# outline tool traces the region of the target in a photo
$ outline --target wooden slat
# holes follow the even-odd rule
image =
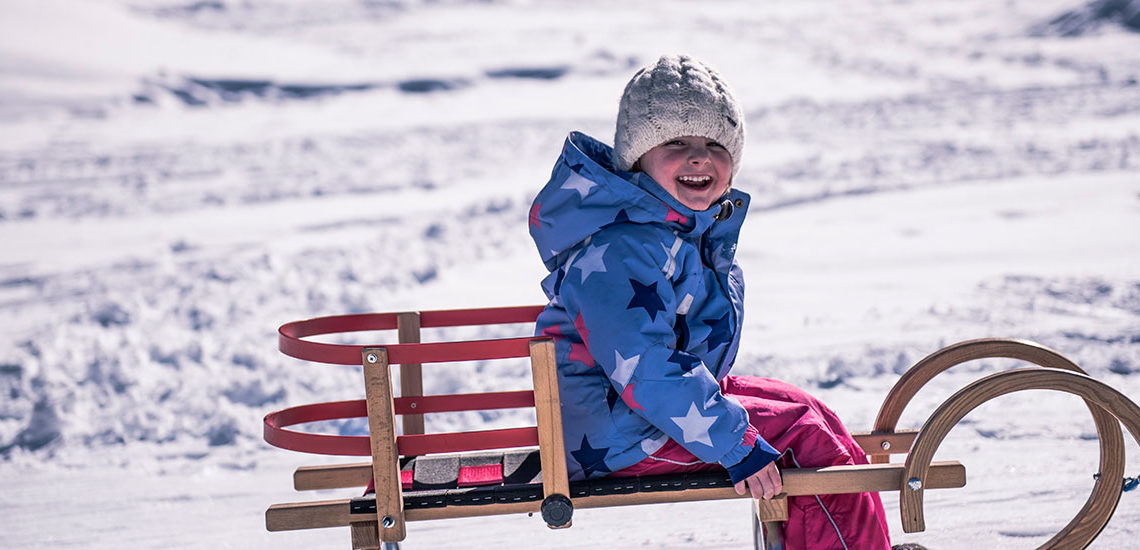
[[[367,485],[372,477],[372,463],[351,463],[345,464],[310,466],[304,466],[297,469],[294,473],[294,489],[300,491],[342,488],[363,487]]]
[[[887,432],[856,432],[851,434],[855,440],[868,456],[883,456],[895,454],[906,454],[918,432],[916,429]],[[884,450],[883,443],[887,443],[888,447]]]
[[[422,367],[420,363],[400,364],[400,397],[417,397],[423,395]],[[419,312],[403,312],[397,314],[398,341],[402,344],[421,342],[421,318]],[[424,418],[422,414],[407,414],[402,417],[403,434],[407,435],[424,434]]]
[[[541,463],[543,477],[544,495],[548,497],[557,494],[569,496],[569,485],[566,468],[559,392],[554,345],[552,340],[540,340],[530,343],[530,350]]]
[[[365,487],[371,479],[371,463],[344,464],[313,466],[304,466],[297,469],[294,474],[294,489],[299,490],[312,490],[359,487]],[[852,433],[853,437],[866,451],[868,455],[877,454],[903,454],[907,452],[918,430],[906,430],[887,434],[875,434],[871,432]],[[890,449],[885,451],[880,447],[883,440],[891,443]]]
[[[354,522],[376,522],[376,514],[350,514],[351,499],[337,499],[339,500],[317,501],[272,505],[266,512],[266,528],[271,532],[347,526]],[[473,506],[456,506],[443,508],[414,509],[405,511],[405,521],[418,521],[453,518],[539,512],[541,501]]]
[[[345,526],[349,524],[349,498],[332,500],[314,501],[294,503],[274,504],[266,512],[266,529],[271,532],[305,529],[335,527]]]
[[[775,522],[786,521],[788,518],[788,504],[786,496],[780,496],[770,499],[755,499],[754,503],[756,517],[762,522]]]
[[[822,468],[790,469],[782,471],[784,490],[787,496],[815,494],[898,490],[904,470],[904,464],[837,466]],[[273,531],[341,526],[349,525],[349,499],[334,501],[273,505],[266,513],[268,529]],[[751,497],[738,495],[732,487],[723,488],[639,493],[621,495],[602,495],[573,498],[575,509],[615,506],[726,499]],[[537,512],[540,502],[518,503],[405,510],[405,521],[411,521]],[[956,488],[966,485],[965,469],[958,461],[932,463],[927,474],[926,489]],[[375,515],[359,514],[351,516],[353,521],[375,519]]]
[[[389,361],[384,348],[364,348],[361,353],[364,375],[370,437],[373,476],[376,481],[376,498],[379,517],[390,519],[391,524],[379,526],[381,540],[385,542],[399,542],[406,536],[396,440],[395,419]]]
[[[380,550],[381,544],[377,524],[374,518],[372,521],[358,521],[350,523],[351,542],[353,550]]]
[[[784,493],[788,496],[888,491],[897,491],[901,483],[904,468],[904,464],[870,464],[864,465],[790,469],[782,471]],[[738,495],[732,487],[688,490],[679,492],[639,493],[624,495],[600,495],[573,499],[575,509],[674,502],[680,502],[751,497]],[[956,488],[965,486],[965,467],[955,461],[932,463],[927,480],[927,488]]]

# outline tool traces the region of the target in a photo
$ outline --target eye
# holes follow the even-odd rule
[[[718,142],[714,141],[709,141],[707,144],[708,147],[718,148],[721,149],[726,149],[723,145]]]

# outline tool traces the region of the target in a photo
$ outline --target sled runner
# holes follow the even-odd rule
[[[408,521],[538,512],[551,528],[570,527],[573,509],[751,497],[737,495],[726,473],[567,481],[553,340],[537,337],[421,343],[421,328],[516,325],[523,334],[530,333],[543,306],[518,307],[331,316],[287,323],[279,328],[279,350],[290,356],[319,363],[363,366],[365,400],[300,405],[268,414],[264,421],[264,440],[277,447],[317,454],[372,457],[370,462],[302,467],[294,473],[294,489],[307,490],[376,487],[362,497],[272,505],[265,514],[268,531],[348,526],[353,549],[399,548]],[[771,500],[755,500],[753,519],[757,548],[781,548],[779,522],[787,518],[787,496],[899,490],[903,529],[908,532],[924,531],[923,498],[925,490],[965,486],[965,468],[957,461],[932,462],[933,454],[949,431],[970,411],[994,397],[1027,389],[1055,390],[1082,396],[1092,413],[1100,441],[1099,475],[1087,502],[1074,518],[1041,548],[1083,548],[1097,536],[1113,513],[1121,493],[1125,462],[1122,424],[1140,442],[1140,408],[1121,393],[1086,375],[1079,367],[1056,352],[1025,340],[979,339],[952,345],[925,357],[901,377],[884,400],[872,431],[853,434],[872,464],[782,470],[784,493]],[[445,395],[423,395],[423,364],[491,361],[529,357],[533,389]],[[919,430],[896,430],[896,423],[910,399],[938,373],[969,360],[999,357],[1021,360],[1034,365],[989,375],[963,388],[938,407]],[[452,433],[425,433],[423,414],[533,407],[537,426]],[[299,424],[348,418],[367,418],[370,436],[336,436],[286,429]],[[369,346],[323,343],[308,337],[396,329],[399,343]],[[399,397],[392,386],[391,365],[399,365]],[[891,454],[905,455],[905,462],[889,463]],[[462,368],[466,365],[434,365],[429,368]]]

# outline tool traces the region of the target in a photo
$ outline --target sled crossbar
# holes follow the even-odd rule
[[[300,491],[366,487],[372,478],[371,463],[362,462],[356,463],[299,467],[294,474],[294,489]],[[872,457],[895,454],[906,454],[919,430],[901,430],[897,432],[886,433],[858,432],[852,434],[854,438],[868,456]]]
[[[604,478],[570,483],[570,493],[575,509],[742,498],[736,494],[727,476],[718,474],[691,474],[674,476],[650,476],[638,478]],[[539,512],[542,499],[541,484],[488,486],[434,491],[409,491],[404,493],[405,521],[416,521],[520,513]],[[785,496],[897,490],[905,466],[901,464],[793,468],[782,472]],[[308,503],[274,505],[267,513],[267,526],[270,531],[277,531],[346,526],[355,521],[376,520],[374,498],[359,497]],[[965,468],[956,461],[934,462],[929,479],[930,488],[959,488],[965,485]]]
[[[294,474],[294,489],[308,490],[374,487],[376,491],[349,498],[272,505],[266,512],[266,529],[272,531],[349,526],[353,549],[386,549],[405,538],[407,521],[540,512],[550,528],[570,527],[573,509],[750,497],[737,495],[725,473],[567,481],[553,340],[541,337],[421,343],[421,328],[523,324],[530,333],[542,306],[515,307],[334,316],[287,323],[279,328],[279,349],[287,355],[315,362],[363,366],[365,400],[301,405],[268,414],[264,422],[265,441],[279,447],[310,453],[371,457],[369,462],[299,467]],[[787,519],[787,498],[791,496],[899,490],[903,527],[908,533],[925,529],[921,500],[925,490],[962,487],[966,482],[964,465],[954,461],[932,462],[934,451],[948,430],[970,410],[991,397],[1025,389],[1052,389],[1081,395],[1090,406],[1101,443],[1100,476],[1083,510],[1042,548],[1083,547],[1093,540],[1110,518],[1120,494],[1125,459],[1120,422],[1140,441],[1140,408],[1120,393],[1086,376],[1081,369],[1057,353],[1028,341],[982,338],[948,346],[923,359],[903,375],[884,400],[872,431],[852,434],[872,464],[782,470],[784,493],[771,500],[754,500],[754,514],[758,548],[778,548],[779,522]],[[423,363],[479,362],[529,357],[532,389],[444,395],[423,395]],[[935,375],[962,362],[991,356],[1024,360],[1036,366],[998,373],[973,383],[949,398],[919,430],[896,430],[897,419],[914,394]],[[536,426],[426,434],[423,414],[510,409],[534,408]],[[365,346],[314,342],[309,337],[333,334],[397,329],[398,342]],[[367,418],[370,436],[328,435],[289,427],[344,418]],[[399,398],[395,394],[390,369],[396,363],[400,370]],[[904,463],[888,463],[891,455],[902,455]],[[402,418],[402,435],[397,435],[397,416]]]

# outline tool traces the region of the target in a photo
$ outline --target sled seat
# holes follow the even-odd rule
[[[363,366],[365,400],[302,405],[268,414],[264,422],[265,441],[276,446],[308,453],[371,457],[369,462],[300,467],[293,475],[296,491],[376,487],[374,492],[339,499],[277,504],[265,511],[268,531],[350,526],[352,548],[395,548],[406,536],[406,521],[538,512],[552,529],[570,527],[573,509],[751,497],[736,494],[726,473],[597,479],[570,483],[567,478],[553,340],[528,336],[508,339],[420,343],[422,328],[520,324],[519,332],[530,334],[541,306],[336,316],[288,323],[279,328],[279,349],[287,355],[321,363]],[[962,411],[936,412],[921,430],[895,430],[894,424],[909,398],[935,374],[963,361],[980,357],[1013,357],[1055,367],[1053,354],[1043,360],[1036,344],[1006,340],[976,340],[948,347],[923,360],[900,380],[883,404],[874,431],[853,434],[872,464],[781,470],[784,492],[775,499],[754,501],[754,522],[758,547],[779,548],[777,522],[786,520],[788,496],[898,490],[906,532],[922,531],[922,494],[926,489],[964,487],[966,469],[957,461],[931,462],[933,452],[948,428],[945,419]],[[1102,473],[1117,484],[1098,482],[1087,506],[1056,538],[1069,542],[1075,537],[1096,536],[1113,509],[1123,469],[1123,444],[1119,426],[1107,410],[1124,407],[1091,404],[1101,398],[1088,396],[1102,442]],[[449,368],[521,357],[530,358],[531,390],[424,396],[422,367]],[[423,414],[533,407],[536,426],[464,432],[425,433]],[[295,425],[347,418],[367,418],[370,436],[331,435],[288,429]],[[314,336],[397,329],[398,343],[367,346],[324,343],[309,339]],[[1044,384],[1054,390],[1054,368],[1020,369],[1046,372],[1047,381],[981,383],[985,399],[1022,384]],[[389,365],[400,364],[400,396],[395,398]],[[906,463],[888,463],[892,454],[905,455]],[[401,417],[402,435],[397,435],[397,416]],[[1140,409],[1135,409],[1136,424],[1140,427]],[[1086,384],[1065,380],[1065,386]]]
[[[536,449],[493,454],[448,455],[437,457],[416,457],[404,463],[401,486],[405,515],[412,520],[489,515],[478,510],[418,513],[413,511],[452,507],[541,502],[543,498],[539,453]],[[617,478],[613,477],[571,482],[568,495],[578,508],[730,498],[738,498],[727,475],[716,473]],[[785,490],[781,497],[768,502],[769,508],[784,505],[783,498],[796,495],[896,490],[902,464],[782,469]],[[369,513],[375,521],[375,496],[364,496],[325,502],[318,506],[290,506],[292,517],[278,516],[270,531],[347,525]],[[362,486],[369,483],[370,463],[345,465],[306,467],[299,469],[295,477],[297,490],[329,489]],[[960,487],[965,484],[965,470],[958,462],[935,462],[931,485],[941,488]],[[294,521],[305,521],[303,509],[309,510],[315,517],[319,508],[325,518],[307,526]],[[629,495],[643,492],[639,497],[599,498],[614,495]],[[485,467],[492,472],[471,474],[469,470]],[[510,513],[501,509],[492,509],[490,513]],[[317,476],[324,477],[325,484],[315,480]],[[533,507],[522,504],[527,512]],[[675,493],[691,491],[683,496]]]

